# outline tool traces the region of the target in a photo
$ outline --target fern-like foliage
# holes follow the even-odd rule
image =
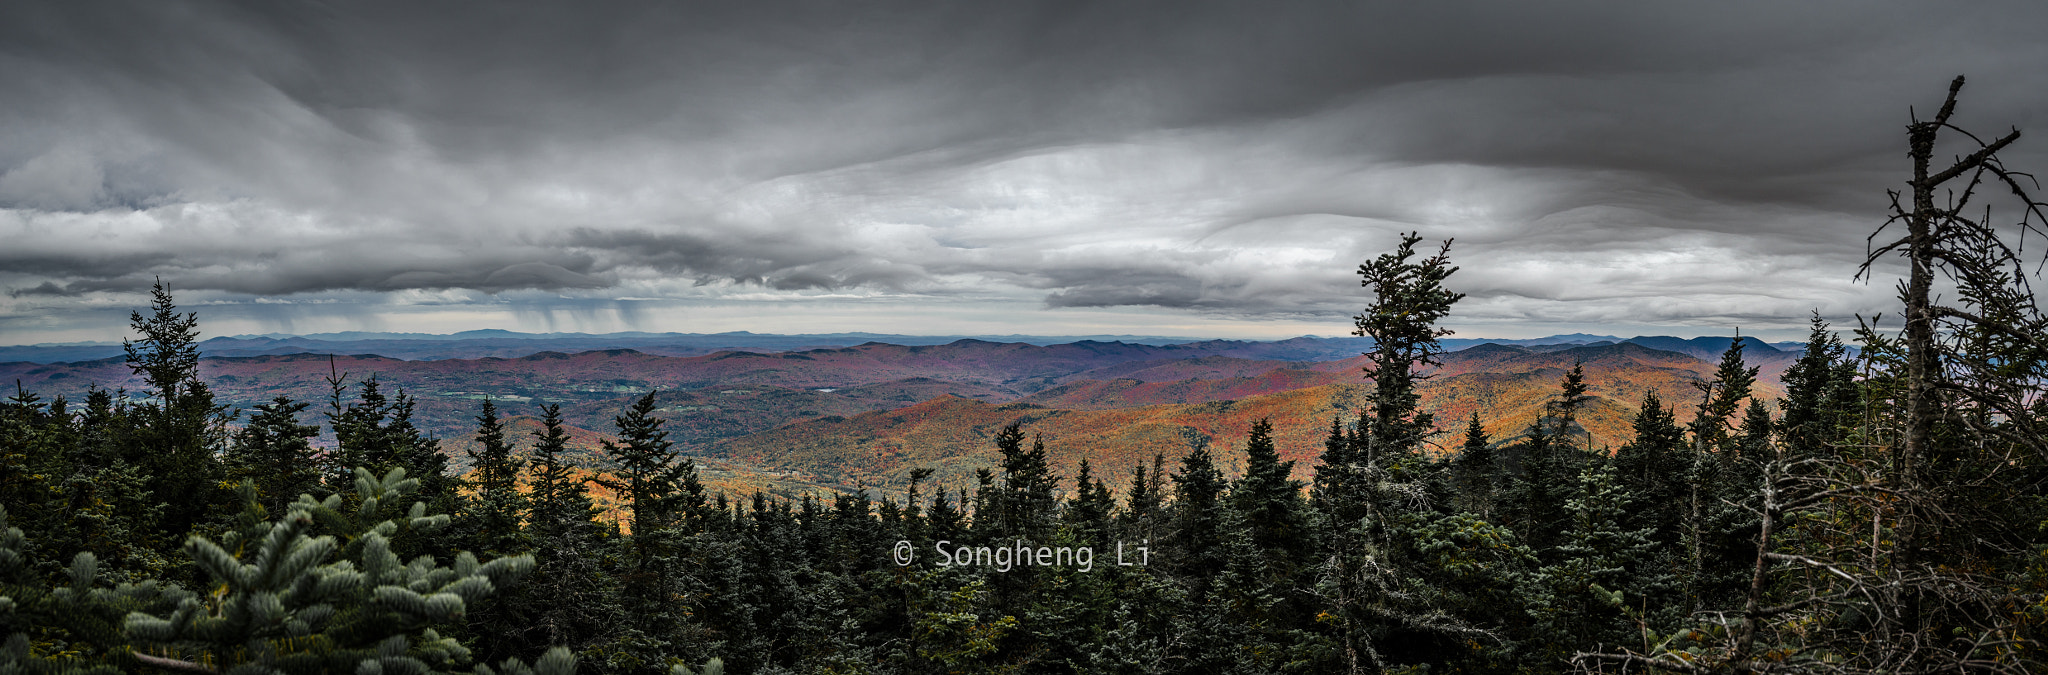
[[[355,672],[361,675],[410,675],[451,670],[470,661],[468,648],[435,630],[462,620],[466,607],[521,578],[535,566],[531,555],[503,557],[484,563],[465,551],[446,567],[428,555],[402,562],[393,551],[394,537],[427,535],[447,525],[447,515],[427,514],[424,502],[398,509],[420,486],[400,468],[380,478],[357,468],[355,508],[346,510],[339,494],[320,501],[302,495],[281,518],[269,519],[249,482],[239,488],[246,507],[237,524],[217,542],[201,536],[190,537],[184,549],[210,579],[205,593],[171,590],[168,613],[133,612],[125,618],[125,632],[139,662],[163,668],[234,675]],[[511,660],[497,669],[478,667],[478,673],[567,675],[574,672],[574,658],[563,650],[546,654],[533,667]]]

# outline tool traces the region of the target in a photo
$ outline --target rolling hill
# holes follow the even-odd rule
[[[1221,343],[1167,346],[1102,342],[1039,345],[963,340],[941,345],[870,344],[769,354],[731,351],[691,357],[662,356],[624,349],[414,362],[380,356],[277,355],[204,358],[199,370],[223,402],[246,407],[281,393],[326,409],[330,375],[346,373],[352,383],[374,374],[388,390],[405,389],[418,399],[417,423],[441,439],[459,464],[479,398],[492,397],[507,414],[533,414],[540,402],[558,402],[591,449],[628,402],[653,388],[673,441],[699,455],[731,490],[772,489],[787,491],[895,484],[912,466],[931,465],[956,484],[988,464],[993,431],[1014,420],[1043,435],[1064,472],[1085,455],[1119,476],[1157,452],[1177,457],[1194,441],[1229,447],[1259,418],[1273,419],[1282,451],[1305,477],[1333,417],[1354,415],[1366,392],[1361,357],[1316,361],[1230,355]],[[1448,354],[1421,387],[1424,409],[1438,416],[1440,428],[1457,429],[1476,410],[1493,438],[1512,438],[1530,426],[1572,363],[1583,363],[1595,399],[1581,419],[1594,444],[1612,446],[1626,440],[1629,420],[1645,393],[1654,392],[1689,420],[1697,381],[1711,374],[1714,364],[1690,354],[1604,340],[1588,344],[1478,345]],[[59,364],[0,363],[0,375],[39,393],[78,398],[88,385],[136,388],[140,385],[118,359]],[[1780,395],[1775,377],[1797,354],[1749,344],[1765,374],[1757,392],[1766,399]],[[1303,344],[1261,343],[1280,349],[1309,349]]]
[[[1318,364],[1319,371],[1279,368],[1251,377],[1145,382],[1132,378],[1072,381],[1005,405],[948,396],[900,409],[796,421],[777,429],[716,441],[709,454],[755,466],[804,471],[838,487],[899,485],[913,467],[932,466],[942,482],[964,485],[978,468],[993,467],[993,433],[1015,421],[1044,439],[1056,468],[1069,476],[1084,456],[1111,475],[1124,476],[1156,453],[1178,458],[1194,442],[1212,442],[1227,471],[1237,463],[1241,440],[1253,421],[1271,418],[1282,458],[1295,461],[1298,479],[1308,476],[1333,417],[1349,419],[1363,402],[1369,387],[1343,362]],[[1520,435],[1541,415],[1570,365],[1583,362],[1592,400],[1579,417],[1594,447],[1612,447],[1628,441],[1631,423],[1644,394],[1654,392],[1669,406],[1677,403],[1679,420],[1690,420],[1697,391],[1692,384],[1712,373],[1713,365],[1687,355],[1623,343],[1544,351],[1508,346],[1482,347],[1455,353],[1419,389],[1424,410],[1437,416],[1439,427],[1455,432],[1476,411],[1492,439],[1507,440]],[[1776,383],[1764,382],[1756,392],[1766,400],[1781,395]],[[1461,440],[1449,433],[1437,442],[1454,445]]]

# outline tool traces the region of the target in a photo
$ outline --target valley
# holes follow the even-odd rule
[[[678,357],[617,348],[571,353],[544,351],[516,356],[409,360],[376,355],[277,354],[204,357],[198,370],[220,401],[243,409],[279,395],[313,403],[306,422],[323,423],[335,377],[345,380],[344,403],[372,376],[388,395],[403,391],[416,402],[415,423],[438,439],[456,467],[467,467],[476,407],[488,396],[512,419],[515,440],[523,444],[541,404],[560,404],[585,467],[603,468],[600,446],[623,408],[651,389],[671,440],[700,461],[708,488],[739,496],[759,490],[786,496],[870,488],[899,492],[912,468],[932,467],[937,483],[953,490],[971,485],[976,470],[991,467],[993,433],[1013,421],[1044,440],[1055,470],[1070,477],[1085,457],[1120,490],[1136,466],[1162,454],[1171,462],[1195,443],[1210,443],[1226,473],[1238,471],[1244,434],[1258,419],[1271,419],[1279,451],[1302,480],[1311,475],[1332,419],[1352,420],[1368,392],[1360,356],[1325,358],[1355,348],[1355,339],[1299,338],[1277,342],[1212,341],[1163,345],[1088,341],[1048,344],[960,339],[941,344],[901,345],[880,343],[778,352],[729,351]],[[1572,364],[1582,362],[1593,400],[1580,417],[1584,443],[1611,448],[1629,440],[1630,422],[1646,394],[1654,393],[1686,421],[1699,395],[1692,384],[1708,376],[1728,339],[1639,338],[1622,342],[1458,345],[1419,387],[1423,410],[1436,416],[1440,445],[1457,445],[1466,421],[1476,412],[1494,442],[1511,441],[1535,422]],[[135,391],[141,386],[119,358],[67,363],[0,362],[0,376],[46,396],[81,400],[88,386]],[[1759,395],[1766,400],[1782,395],[1776,378],[1797,354],[1749,339],[1744,355],[1760,369]]]

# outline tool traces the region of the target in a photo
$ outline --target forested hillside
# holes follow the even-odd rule
[[[831,419],[899,409],[948,396],[999,404],[1019,403],[1062,411],[1094,411],[1162,406],[1194,407],[1126,413],[1165,420],[1179,415],[1206,434],[1241,433],[1256,416],[1212,416],[1204,404],[1233,402],[1226,410],[1264,409],[1279,417],[1324,418],[1351,404],[1363,385],[1357,375],[1362,356],[1330,361],[1294,361],[1213,356],[1180,357],[1179,352],[1141,345],[1035,345],[965,342],[921,347],[885,345],[774,354],[730,353],[683,359],[616,350],[576,354],[542,353],[515,359],[408,361],[372,356],[301,355],[200,358],[197,370],[219,402],[244,410],[281,394],[331,410],[336,400],[333,378],[355,387],[374,377],[387,397],[405,393],[413,404],[412,424],[458,450],[465,449],[476,404],[489,397],[510,415],[534,415],[541,404],[559,403],[569,427],[599,433],[642,393],[658,388],[657,403],[677,444],[694,453],[715,452],[713,445],[759,434],[788,437],[779,427],[802,423],[830,435]],[[1495,437],[1515,436],[1527,427],[1564,372],[1581,361],[1601,411],[1584,422],[1602,444],[1618,444],[1642,395],[1653,390],[1666,400],[1685,398],[1714,370],[1712,361],[1623,343],[1535,348],[1486,344],[1447,354],[1439,374],[1422,388],[1423,408],[1441,416],[1479,413]],[[118,360],[65,364],[0,363],[0,377],[46,396],[82,400],[99,388],[135,399],[146,385]],[[1312,461],[1318,430],[1281,429],[1283,453]],[[1776,376],[1796,353],[1765,351],[1759,378],[1767,399],[1776,395]],[[1155,450],[1100,438],[1080,448],[1114,457],[1147,456]],[[942,451],[985,455],[992,426]],[[1070,435],[1060,428],[1044,428],[1053,438]],[[466,466],[466,456],[455,452],[455,465]],[[333,444],[327,433],[315,445]]]

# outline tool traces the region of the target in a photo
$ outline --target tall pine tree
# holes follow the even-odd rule
[[[1428,588],[1415,558],[1403,555],[1418,525],[1434,516],[1427,466],[1420,454],[1423,442],[1435,432],[1433,416],[1420,410],[1416,384],[1425,377],[1421,368],[1438,363],[1442,348],[1438,340],[1451,332],[1436,325],[1463,296],[1444,288],[1442,283],[1458,269],[1448,263],[1449,240],[1434,255],[1415,260],[1418,235],[1409,232],[1395,250],[1360,266],[1361,284],[1372,291],[1373,301],[1356,319],[1357,334],[1374,340],[1364,374],[1374,382],[1368,406],[1352,434],[1334,427],[1317,478],[1315,502],[1324,522],[1324,561],[1317,590],[1324,602],[1325,625],[1334,628],[1336,662],[1325,667],[1358,674],[1427,658],[1428,651],[1412,649],[1429,641],[1476,634],[1473,629],[1433,605],[1440,593]]]
[[[228,496],[217,486],[221,473],[219,459],[227,438],[227,422],[232,419],[225,406],[216,404],[210,389],[198,376],[198,322],[196,313],[179,314],[170,293],[160,280],[153,285],[151,313],[131,312],[131,327],[139,336],[123,343],[128,368],[145,379],[147,399],[130,409],[137,426],[128,460],[140,468],[155,499],[162,503],[162,529],[176,539],[205,517],[215,503],[224,503]]]

